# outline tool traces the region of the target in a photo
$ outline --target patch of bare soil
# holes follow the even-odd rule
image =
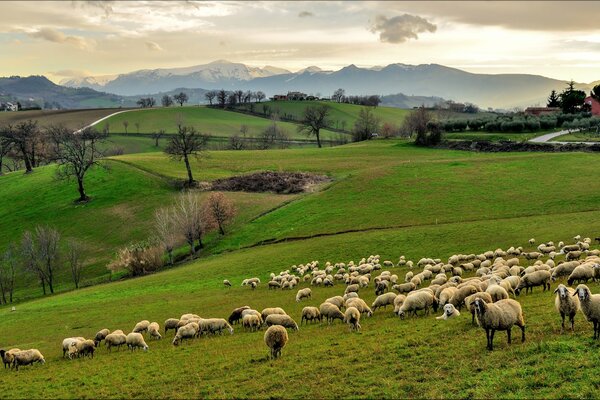
[[[215,180],[211,185],[211,190],[220,191],[235,191],[258,192],[272,192],[280,194],[293,194],[312,191],[313,187],[319,184],[331,181],[327,176],[296,172],[281,172],[268,171]]]

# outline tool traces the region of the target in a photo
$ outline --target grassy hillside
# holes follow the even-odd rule
[[[163,129],[168,133],[175,133],[177,128],[177,121],[182,120],[184,125],[189,125],[193,126],[202,133],[217,136],[232,136],[240,133],[241,126],[245,124],[248,128],[247,136],[257,136],[261,133],[271,124],[271,120],[219,109],[195,106],[186,107],[178,107],[147,109],[138,110],[134,112],[116,115],[101,123],[101,127],[108,123],[111,133],[124,133],[125,129],[123,125],[124,120],[129,123],[127,131],[130,134],[137,134],[138,130],[135,124],[139,122],[139,133],[152,133]],[[306,136],[297,132],[297,125],[285,122],[278,122],[279,126],[293,139],[310,139]],[[324,130],[321,134],[323,139],[337,139],[340,134]]]
[[[109,115],[122,110],[114,108],[107,108],[105,109],[93,109],[71,110],[33,110],[14,112],[0,112],[0,126],[6,124],[15,124],[19,122],[30,120],[38,120],[40,126],[46,126],[54,124],[63,124],[72,129],[77,129]]]
[[[269,107],[270,112],[296,120],[300,119],[305,108],[310,105],[318,105],[325,104],[331,108],[330,119],[333,127],[339,129],[351,130],[363,106],[342,103],[330,102],[308,101],[271,101],[258,104],[254,104],[254,112],[263,113],[263,106]],[[382,123],[386,122],[398,127],[410,110],[380,106],[372,109],[376,116],[379,117]],[[249,108],[249,105],[243,105],[239,108]]]

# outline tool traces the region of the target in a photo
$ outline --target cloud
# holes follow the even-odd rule
[[[425,32],[435,32],[438,27],[423,18],[415,15],[404,14],[390,18],[383,15],[377,15],[374,22],[369,30],[374,33],[379,33],[381,42],[394,43],[403,43],[410,39],[418,39],[418,34]]]
[[[86,77],[92,75],[91,71],[85,70],[65,69],[66,70],[61,70],[50,72],[49,73],[56,76],[67,77],[74,77],[81,78]]]
[[[153,51],[163,51],[163,49],[158,43],[151,41],[146,41],[145,44],[148,50]]]
[[[78,36],[67,36],[62,32],[58,30],[51,28],[42,28],[35,31],[26,33],[31,37],[43,39],[51,42],[58,43],[64,43],[72,45],[80,49],[84,50],[90,48],[90,43],[83,38]]]
[[[314,13],[307,11],[301,11],[298,15],[298,17],[302,18],[309,17],[313,17],[314,15]]]

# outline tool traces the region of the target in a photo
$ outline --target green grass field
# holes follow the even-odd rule
[[[550,141],[554,141],[575,142],[585,141],[590,142],[600,142],[600,135],[592,133],[580,132],[572,132],[572,133],[556,137]]]
[[[313,299],[296,303],[294,291],[267,290],[268,273],[289,269],[291,265],[313,261],[349,262],[375,253],[395,262],[401,254],[415,261],[424,256],[446,258],[455,253],[472,253],[527,244],[528,238],[570,242],[575,234],[597,238],[600,213],[600,186],[597,153],[519,153],[491,154],[419,148],[401,140],[379,140],[331,148],[212,152],[192,165],[197,180],[209,180],[263,170],[312,172],[332,176],[333,182],[316,192],[294,196],[230,193],[240,212],[224,239],[209,235],[204,256],[196,261],[145,277],[104,284],[16,304],[15,313],[7,306],[0,307],[0,347],[38,348],[46,357],[46,364],[2,372],[3,394],[6,398],[189,397],[232,398],[328,398],[332,397],[403,398],[587,398],[600,396],[600,389],[593,384],[600,343],[592,341],[592,328],[580,313],[576,318],[576,332],[562,335],[552,293],[535,289],[532,295],[520,295],[527,325],[527,342],[507,345],[504,332],[496,334],[494,352],[486,352],[484,330],[471,325],[468,311],[455,320],[439,321],[432,315],[400,320],[389,308],[361,321],[362,333],[352,333],[338,321],[332,326],[314,324],[291,333],[281,359],[269,361],[262,331],[251,333],[236,325],[234,336],[204,337],[175,348],[171,345],[172,333],[159,342],[148,340],[148,353],[98,349],[94,359],[62,360],[61,339],[72,336],[92,337],[100,328],[131,330],[142,319],[160,322],[192,311],[204,317],[227,317],[233,308],[245,305],[258,309],[281,306],[299,323],[302,308],[343,293],[344,285],[338,282],[333,288],[313,287]],[[66,236],[77,236],[95,243],[95,263],[86,270],[86,279],[105,278],[103,266],[116,247],[150,234],[152,210],[171,201],[176,192],[167,182],[185,175],[184,165],[170,160],[162,153],[120,155],[108,162],[111,171],[95,170],[88,188],[94,200],[85,207],[74,206],[75,185],[54,181],[52,167],[41,168],[27,176],[17,173],[0,177],[1,219],[7,228],[0,232],[0,245],[19,238],[23,230],[41,222],[54,225]],[[40,293],[34,282],[20,280],[19,300]],[[256,291],[240,286],[242,279],[258,276],[263,282]],[[359,293],[370,304],[375,297],[372,284]],[[391,268],[402,280],[407,268]],[[598,283],[589,283],[592,293],[600,292]],[[223,288],[223,278],[232,281],[233,288]],[[71,284],[63,275],[63,290]],[[274,239],[278,244],[257,245]]]
[[[163,129],[168,133],[175,133],[177,128],[177,121],[182,120],[184,125],[192,126],[204,134],[229,137],[237,134],[241,136],[240,129],[242,125],[246,125],[248,129],[247,136],[257,136],[265,130],[272,122],[267,119],[219,109],[195,106],[143,109],[127,113],[116,115],[100,123],[100,128],[109,123],[110,133],[125,133],[123,122],[128,121],[127,134],[143,133],[148,134]],[[297,125],[286,122],[278,122],[279,126],[293,139],[315,139],[297,132]],[[323,130],[320,137],[325,140],[337,140],[340,134],[329,131]],[[139,123],[139,132],[137,127],[135,123]]]
[[[114,108],[106,108],[102,109],[61,110],[36,110],[13,112],[0,112],[0,126],[7,124],[15,124],[19,122],[30,120],[37,120],[42,127],[57,124],[63,124],[72,129],[78,129],[84,126],[109,115],[122,110]]]
[[[474,132],[466,131],[468,132],[452,132],[443,134],[445,139],[454,140],[477,140],[500,141],[508,141],[523,142],[544,134],[548,132],[524,133],[501,133],[503,132],[492,133],[480,131]]]

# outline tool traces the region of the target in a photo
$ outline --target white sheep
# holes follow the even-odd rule
[[[561,333],[564,333],[565,317],[569,316],[569,320],[571,324],[571,329],[574,333],[574,319],[577,312],[580,308],[580,305],[578,297],[574,296],[575,292],[573,289],[569,288],[560,283],[553,293],[556,293],[555,303],[555,307],[558,313],[560,314],[562,322],[561,323]]]
[[[325,302],[327,302],[335,305],[339,308],[341,309],[344,306],[345,302],[344,298],[341,296],[335,296],[325,300]]]
[[[95,342],[92,340],[84,340],[75,342],[70,345],[69,354],[69,358],[72,359],[74,355],[83,356],[90,356],[92,359],[94,354],[95,348]]]
[[[296,322],[288,315],[275,314],[271,314],[265,319],[265,323],[267,326],[280,325],[298,332],[299,328]]]
[[[105,342],[106,346],[109,351],[112,351],[112,347],[116,347],[120,350],[120,347],[126,343],[126,336],[122,331],[118,330],[113,332],[105,337]]]
[[[374,312],[377,308],[384,307],[384,309],[389,305],[393,305],[394,301],[397,296],[395,293],[389,292],[378,296],[372,304],[372,309]]]
[[[261,317],[264,322],[269,315],[276,314],[283,315],[287,315],[287,314],[282,308],[278,307],[270,307],[272,308],[267,308],[263,309],[261,313]]]
[[[21,351],[21,349],[17,348],[12,348],[6,351],[4,350],[0,350],[0,358],[2,358],[3,364],[5,369],[11,365],[14,359],[14,354]]]
[[[159,325],[157,322],[153,322],[149,324],[148,328],[148,332],[150,336],[157,340],[160,340],[162,337],[159,332]]]
[[[199,325],[194,322],[190,322],[184,326],[180,327],[177,331],[172,344],[177,347],[185,339],[190,339],[198,336],[199,332]]]
[[[343,321],[344,315],[337,306],[331,303],[325,302],[320,305],[319,310],[322,316],[325,317],[328,324],[332,323],[335,319],[339,319]]]
[[[511,329],[513,325],[517,325],[522,330],[522,342],[525,342],[525,323],[521,305],[516,301],[512,299],[506,299],[493,303],[487,303],[481,299],[475,299],[475,306],[478,323],[486,332],[487,347],[489,351],[493,350],[493,338],[496,330],[503,331],[507,331],[508,343],[511,344]]]
[[[261,320],[257,315],[251,314],[247,314],[249,315],[245,315],[242,319],[242,325],[244,329],[252,331],[259,330],[260,330],[261,324],[262,326]]]
[[[357,308],[351,306],[346,309],[344,316],[343,322],[348,324],[350,326],[350,330],[360,331],[361,328],[360,321],[361,314]]]
[[[29,365],[35,363],[35,362],[43,364],[45,363],[45,358],[39,350],[35,349],[31,349],[27,350],[24,350],[14,353],[13,359],[12,363],[16,370],[18,370],[19,365]]]
[[[65,338],[62,343],[63,357],[64,358],[72,344],[74,344],[80,341],[84,341],[86,339],[82,337],[71,337],[69,338]]]
[[[353,298],[348,300],[345,305],[347,309],[349,307],[354,307],[358,309],[360,313],[366,313],[369,317],[373,315],[373,313],[371,309],[363,299],[359,298]]]
[[[593,323],[594,330],[594,334],[593,338],[596,339],[600,338],[600,294],[591,294],[589,288],[584,284],[579,284],[575,290],[574,297],[576,294],[579,298],[580,306],[583,313],[588,321]]]
[[[132,351],[138,348],[142,348],[144,351],[148,351],[148,347],[141,333],[137,332],[130,332],[126,337],[126,343],[129,349]]]
[[[526,274],[522,277],[518,287],[514,290],[517,296],[524,287],[527,295],[528,290],[529,291],[533,292],[533,287],[539,286],[543,286],[543,291],[550,290],[550,284],[551,272],[544,270],[540,270]]]
[[[264,341],[267,346],[270,350],[270,358],[274,359],[281,356],[281,351],[283,347],[287,344],[288,340],[288,336],[287,331],[283,326],[277,325],[273,325],[266,330],[264,337]]]
[[[147,332],[150,321],[146,320],[144,320],[139,322],[138,322],[133,329],[132,332],[137,333]]]
[[[312,295],[312,290],[309,288],[299,289],[296,295],[296,302],[300,302],[302,300],[306,298],[310,299]]]
[[[228,330],[231,335],[233,335],[234,331],[232,327],[225,319],[219,318],[211,318],[207,319],[202,319],[199,321],[200,333],[208,333],[215,334],[217,333],[222,334],[222,330]]]
[[[403,320],[406,314],[411,312],[417,317],[417,310],[425,310],[425,315],[429,315],[429,310],[432,306],[436,312],[437,310],[437,302],[434,296],[431,292],[427,291],[420,291],[418,292],[410,293],[406,298],[398,311],[398,316]]]
[[[224,286],[230,288],[232,285],[229,280],[226,279],[224,280],[223,281]]]

